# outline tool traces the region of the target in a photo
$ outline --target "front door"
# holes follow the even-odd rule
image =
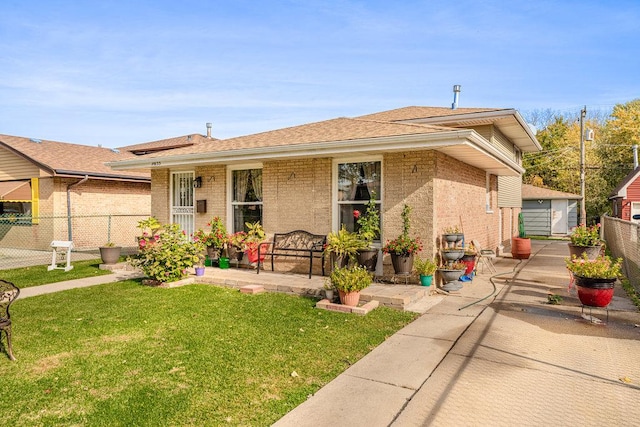
[[[552,234],[568,234],[568,201],[564,199],[562,200],[551,200],[551,230]]]
[[[193,181],[194,181],[194,172],[174,172],[172,175],[171,212],[171,222],[179,224],[184,232],[190,237],[194,231],[194,215],[195,209]]]

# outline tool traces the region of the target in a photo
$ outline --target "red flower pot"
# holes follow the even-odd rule
[[[606,307],[611,302],[614,292],[614,286],[616,279],[588,278],[578,276],[574,276],[579,298],[582,304],[585,305],[595,307]]]

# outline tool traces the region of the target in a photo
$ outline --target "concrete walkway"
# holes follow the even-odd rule
[[[457,295],[450,295],[419,318],[390,338],[276,423],[276,426],[515,426],[634,426],[640,424],[640,315],[619,287],[609,309],[609,321],[605,325],[606,313],[604,309],[593,309],[590,318],[588,311],[584,316],[574,290],[567,292],[568,274],[563,262],[568,252],[566,242],[534,241],[532,258],[521,262],[505,258],[497,262],[498,274],[492,281],[487,275],[480,275]],[[549,293],[563,296],[561,305],[546,304]],[[498,293],[489,298],[468,306],[492,293],[494,282]]]

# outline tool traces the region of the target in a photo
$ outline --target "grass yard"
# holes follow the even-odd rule
[[[57,270],[47,271],[47,265],[43,265],[3,270],[0,271],[0,278],[13,283],[20,288],[35,286],[81,278],[109,274],[113,272],[99,269],[100,259],[94,260],[88,260],[72,262],[74,268],[66,273],[64,270]]]
[[[314,300],[275,293],[244,295],[236,290],[205,285],[193,285],[171,289],[144,287],[137,279],[18,300],[12,307],[14,353],[18,360],[11,363],[4,353],[0,354],[0,410],[4,425],[19,426],[61,425],[132,426],[270,425],[414,318],[415,314],[380,308],[363,317],[314,309]]]

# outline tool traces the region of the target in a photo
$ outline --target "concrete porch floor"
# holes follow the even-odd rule
[[[206,267],[204,276],[191,276],[196,283],[205,283],[230,287],[238,289],[250,285],[259,285],[269,292],[278,292],[321,299],[325,297],[323,286],[329,277],[313,275],[310,279],[306,274],[300,274],[262,271],[257,275],[256,270],[247,268],[237,268],[233,267],[226,269],[221,269],[217,267]],[[423,313],[443,299],[444,295],[439,294],[435,286],[425,287],[415,284],[391,284],[375,283],[361,292],[361,302],[365,303],[375,299],[380,305],[400,310]]]

